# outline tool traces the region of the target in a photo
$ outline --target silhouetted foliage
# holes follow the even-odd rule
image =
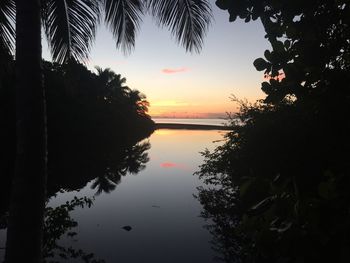
[[[149,144],[145,143],[134,146],[136,142],[148,136],[153,132],[154,124],[147,113],[147,102],[144,95],[124,85],[126,79],[108,69],[111,78],[106,82],[101,74],[94,74],[76,62],[72,61],[66,65],[44,62],[45,84],[47,90],[48,110],[48,146],[50,150],[49,173],[50,194],[54,194],[53,185],[57,192],[61,188],[70,189],[78,189],[84,186],[86,182],[98,176],[102,176],[108,167],[119,174],[125,175],[128,171],[136,173],[143,168],[148,159],[145,151],[149,148]],[[2,122],[0,133],[1,147],[0,170],[4,189],[1,193],[1,201],[7,200],[14,166],[16,138],[15,133],[14,78],[13,62],[9,56],[7,63],[6,70],[0,72],[1,76],[0,81],[0,114]],[[139,104],[145,105],[141,109]],[[63,182],[70,181],[70,185]]]
[[[153,127],[153,122],[147,114],[147,106],[141,111],[137,108],[140,103],[148,104],[144,95],[135,97],[130,96],[134,91],[123,85],[126,80],[112,71],[107,70],[109,75],[107,78],[101,73],[95,74],[89,71],[82,65],[73,61],[63,66],[58,64],[44,63],[46,75],[45,82],[47,86],[48,100],[48,119],[48,129],[58,135],[51,142],[55,144],[62,143],[61,138],[66,139],[64,135],[68,133],[67,137],[76,136],[74,139],[80,140],[101,145],[113,144],[113,140],[120,136],[126,135],[129,128],[134,134],[138,133],[142,135],[149,133]]]
[[[349,25],[350,21],[350,8],[347,0],[333,1],[289,1],[285,0],[276,2],[272,0],[257,1],[227,0],[217,0],[217,5],[221,8],[228,11],[230,15],[230,21],[234,21],[239,17],[247,22],[260,18],[266,32],[266,37],[272,45],[272,51],[266,50],[264,54],[265,58],[257,58],[254,63],[257,70],[264,72],[271,81],[262,83],[262,89],[267,95],[265,102],[277,103],[290,94],[300,100],[314,100],[320,97],[332,96],[330,101],[349,93],[349,89],[345,88],[343,84],[349,81],[350,49],[349,45],[350,37]],[[277,77],[281,81],[276,81]]]
[[[349,90],[347,86],[350,74],[350,57],[349,2],[341,1],[232,1],[218,0],[217,5],[230,13],[230,22],[239,17],[247,21],[260,18],[273,49],[265,52],[265,59],[259,57],[254,63],[255,68],[265,72],[267,82],[262,83],[262,89],[267,95],[265,99],[252,104],[234,99],[240,106],[239,114],[231,117],[232,132],[227,133],[224,144],[212,152],[204,151],[205,161],[198,173],[208,183],[208,188],[199,189],[198,197],[204,208],[203,216],[214,220],[210,228],[216,241],[213,246],[222,252],[223,260],[229,262],[348,262],[350,258],[350,217],[349,208],[350,196],[348,190],[350,183],[350,140],[348,135],[350,131],[347,116],[350,112]]]
[[[48,97],[50,104],[48,115],[50,119],[48,132],[49,136],[49,148],[52,153],[49,164],[49,173],[47,185],[47,198],[53,196],[60,191],[80,190],[90,181],[95,180],[93,186],[99,188],[97,193],[108,192],[114,189],[116,184],[120,183],[121,177],[130,174],[136,174],[143,169],[149,160],[147,151],[151,148],[148,141],[138,142],[153,133],[153,124],[146,112],[147,108],[142,112],[131,104],[146,100],[144,96],[130,99],[128,94],[134,91],[122,85],[127,80],[117,77],[123,81],[114,82],[104,86],[98,75],[90,72],[82,65],[73,62],[65,66],[45,62],[45,81],[48,91]],[[65,236],[73,237],[77,234],[73,231],[78,223],[68,214],[77,207],[90,206],[93,200],[85,198],[76,199],[54,208],[47,207],[45,211],[44,250],[45,262],[59,262],[79,259],[85,262],[104,262],[95,258],[93,254],[76,248],[59,245],[59,241]],[[12,63],[9,59],[8,74],[3,75],[1,95],[8,95],[1,106],[1,114],[8,120],[2,128],[1,139],[4,147],[1,148],[2,157],[0,161],[1,165],[0,200],[0,229],[7,228],[9,198],[10,194],[10,180],[13,172],[15,151],[14,114],[14,106],[10,99],[13,95],[13,74],[11,70]],[[113,88],[113,93],[109,95],[110,100],[106,100],[105,91]],[[106,187],[105,181],[110,182],[110,188]],[[108,71],[114,76],[118,74]]]
[[[14,27],[13,22],[15,19],[15,2],[12,0],[2,0],[0,4],[0,59],[2,53],[6,54],[10,54],[13,50],[14,37],[15,31]]]
[[[41,28],[43,27],[55,62],[67,63],[72,59],[84,60],[87,56],[92,43],[102,10],[104,10],[105,20],[110,27],[116,40],[117,45],[127,50],[134,46],[136,33],[140,21],[140,17],[145,11],[152,10],[153,14],[160,17],[160,24],[170,27],[172,32],[188,51],[199,50],[202,46],[203,38],[210,22],[211,10],[207,0],[187,1],[176,1],[174,5],[170,5],[161,0],[157,1],[160,5],[150,6],[151,1],[135,0],[131,1],[119,0],[73,0],[69,1],[45,0],[30,0],[24,1],[2,0],[0,4],[0,53],[10,54],[15,43],[16,63],[16,131],[17,135],[16,170],[12,194],[18,202],[13,202],[10,214],[10,222],[8,232],[6,259],[8,263],[12,262],[23,261],[23,254],[27,256],[26,260],[40,261],[42,257],[42,238],[43,210],[47,172],[47,123],[45,90],[42,81],[42,61]],[[28,214],[26,210],[30,205],[26,197],[26,187],[31,184],[37,188],[31,197],[36,200],[38,209],[27,216],[27,221],[33,220],[33,227],[29,234],[25,234],[26,227],[23,222],[22,217]],[[25,253],[16,253],[19,246]],[[24,241],[29,235],[33,242]],[[29,180],[28,173],[35,176]]]
[[[125,148],[121,157],[119,161],[115,163],[112,163],[113,167],[108,166],[103,174],[101,174],[95,178],[91,187],[93,189],[97,188],[96,196],[102,193],[102,192],[109,193],[115,189],[117,185],[121,182],[121,177],[130,174],[136,174],[143,170],[146,166],[145,165],[149,160],[148,154],[146,151],[151,147],[149,142],[141,142],[143,143],[138,143],[128,148]]]
[[[66,155],[64,159],[60,161],[63,168],[57,171],[53,171],[51,166],[48,181],[48,198],[54,196],[60,192],[65,191],[79,190],[85,186],[89,181],[94,180],[91,188],[98,188],[96,195],[103,192],[108,193],[115,189],[116,185],[120,183],[121,177],[130,174],[136,174],[144,168],[149,159],[147,152],[151,145],[146,141],[132,145],[130,140],[125,146],[125,142],[111,152],[102,151],[97,153],[93,163],[86,164],[86,155],[82,152],[74,152],[74,155]],[[93,253],[88,253],[81,249],[71,246],[64,245],[62,241],[66,238],[79,238],[78,233],[74,231],[79,223],[71,217],[70,213],[77,208],[89,208],[93,203],[93,199],[85,197],[81,198],[76,198],[56,207],[47,206],[45,210],[44,227],[44,246],[43,250],[44,258],[44,262],[68,262],[72,260],[80,260],[80,262],[88,262],[95,263],[104,261],[96,258]],[[0,229],[7,229],[9,193],[8,178],[1,178],[0,191],[1,195],[0,210]],[[74,157],[74,161],[67,167],[65,164]],[[81,163],[85,163],[85,167],[80,167]],[[53,158],[52,162],[57,162]],[[98,149],[93,150],[98,151]]]
[[[94,253],[88,253],[80,249],[73,248],[72,246],[66,247],[58,244],[58,241],[64,236],[71,238],[75,237],[79,234],[72,230],[79,224],[70,215],[71,212],[78,207],[82,208],[86,207],[90,208],[93,203],[92,199],[85,197],[80,198],[74,197],[72,200],[54,208],[48,206],[45,210],[44,217],[44,252],[44,263],[56,263],[64,261],[78,260],[79,258],[81,262],[92,263],[104,263],[105,261],[100,259],[96,259]]]

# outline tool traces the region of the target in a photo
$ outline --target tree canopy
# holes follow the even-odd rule
[[[257,70],[264,71],[271,81],[262,83],[262,89],[267,95],[265,101],[275,103],[284,99],[289,94],[301,100],[311,98],[325,94],[332,94],[348,92],[339,80],[349,81],[350,47],[350,7],[348,1],[318,1],[314,0],[308,1],[278,1],[270,0],[266,1],[226,0],[220,0],[216,2],[219,7],[228,11],[232,22],[239,18],[243,19],[247,22],[253,20],[260,19],[266,32],[266,37],[272,45],[272,51],[266,50],[263,58],[258,58],[254,63]]]
[[[273,50],[266,50],[263,57],[253,61],[256,69],[265,73],[266,81],[260,86],[267,95],[264,99],[251,104],[234,98],[240,105],[240,111],[230,119],[232,132],[227,133],[224,143],[212,152],[204,151],[205,161],[198,173],[209,186],[218,186],[199,189],[198,198],[203,205],[203,216],[212,219],[214,223],[209,227],[215,241],[213,246],[222,253],[222,260],[229,262],[347,262],[350,258],[349,250],[350,224],[349,204],[350,198],[348,191],[350,185],[349,152],[350,147],[348,115],[350,111],[349,81],[350,49],[350,7],[348,1],[291,1],[217,0],[217,6],[228,11],[232,22],[239,18],[247,21],[260,19],[266,32],[266,37],[271,44]]]

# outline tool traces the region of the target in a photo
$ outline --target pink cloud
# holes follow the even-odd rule
[[[172,74],[176,73],[187,72],[189,69],[185,67],[181,67],[183,68],[166,68],[161,70],[162,73],[167,74]]]
[[[164,168],[176,168],[185,170],[188,168],[185,165],[181,164],[174,163],[170,162],[163,162],[165,163],[161,163],[160,166]]]

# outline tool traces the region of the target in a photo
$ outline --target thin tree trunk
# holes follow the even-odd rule
[[[16,0],[16,7],[16,114],[17,146],[16,165],[11,198],[9,223],[7,233],[6,253],[5,258],[6,263],[22,262],[37,263],[43,260],[42,254],[43,218],[46,190],[47,159],[46,142],[45,96],[42,80],[41,51],[41,31],[40,8],[40,0]]]

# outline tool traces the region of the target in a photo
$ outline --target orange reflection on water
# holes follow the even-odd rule
[[[151,159],[157,162],[157,166],[161,168],[173,171],[178,170],[184,170],[188,171],[192,169],[195,171],[203,158],[200,152],[203,152],[207,148],[212,151],[219,144],[212,142],[222,140],[224,135],[228,131],[208,130],[198,130],[176,129],[157,129],[150,139],[150,142],[152,146],[150,155]]]
[[[177,163],[169,162],[164,162],[160,164],[161,167],[166,168],[176,168],[184,170],[188,170],[188,167],[186,165]]]
[[[157,129],[156,131],[155,129],[154,135],[161,135],[159,136],[166,135],[171,135],[176,133],[176,130],[164,129]]]

